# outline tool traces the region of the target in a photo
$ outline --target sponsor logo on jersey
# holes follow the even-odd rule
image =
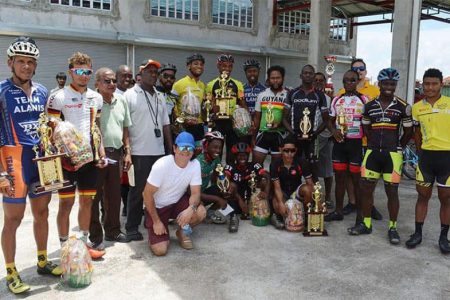
[[[37,121],[28,121],[26,122],[20,122],[18,123],[21,128],[22,128],[24,133],[28,136],[29,136],[33,139],[37,139],[38,137],[37,133],[38,125],[39,125]]]

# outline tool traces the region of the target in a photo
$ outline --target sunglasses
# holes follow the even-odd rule
[[[165,79],[170,79],[175,80],[176,77],[174,76],[176,75],[164,74],[161,76]]]
[[[286,148],[288,149],[285,149],[281,150],[285,153],[295,153],[296,151],[296,149]]]
[[[114,84],[118,83],[117,82],[117,80],[115,79],[105,79],[107,80],[103,80],[103,83],[108,85],[109,84],[113,83]]]
[[[365,71],[366,69],[366,67],[364,66],[361,66],[357,67],[353,67],[351,68],[352,70],[357,72],[360,71]]]
[[[194,147],[190,146],[178,146],[178,148],[181,152],[185,152],[185,151],[189,152],[193,152],[194,151]]]
[[[74,74],[78,76],[82,76],[84,75],[88,76],[92,75],[93,72],[92,69],[75,68],[71,69],[71,70]]]

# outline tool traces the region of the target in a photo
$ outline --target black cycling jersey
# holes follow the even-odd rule
[[[245,166],[236,165],[230,166],[232,165],[226,165],[225,169],[225,173],[230,177],[232,182],[235,182],[238,186],[238,190],[240,194],[244,193],[247,188],[249,188],[248,183],[251,177],[250,176],[253,170],[257,176],[256,179],[258,182],[261,178],[261,176],[265,174],[264,168],[258,163],[252,163],[248,162]]]
[[[270,172],[271,180],[273,181],[280,180],[281,190],[289,196],[294,192],[302,182],[302,176],[306,179],[312,176],[309,164],[307,161],[302,158],[301,160],[294,159],[293,163],[289,169],[284,166],[282,159],[279,159],[272,162],[270,166]]]

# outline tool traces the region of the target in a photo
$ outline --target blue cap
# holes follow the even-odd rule
[[[178,146],[190,146],[194,148],[195,148],[195,143],[193,135],[187,132],[182,132],[176,137],[175,142],[175,144]]]

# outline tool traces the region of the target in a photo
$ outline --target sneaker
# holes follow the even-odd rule
[[[343,215],[338,213],[338,212],[335,211],[328,214],[324,217],[324,221],[326,222],[337,221],[342,221],[344,219]]]
[[[124,233],[120,232],[117,236],[113,237],[111,237],[105,236],[105,240],[108,241],[110,241],[122,243],[126,243],[130,242],[130,241],[126,235]]]
[[[388,237],[391,244],[396,245],[400,243],[400,237],[398,233],[396,228],[390,228],[388,231]]]
[[[330,199],[329,201],[325,201],[325,202],[327,209],[331,209],[330,210],[334,208],[334,205],[332,201]]]
[[[446,236],[440,236],[439,241],[439,247],[441,251],[441,253],[445,254],[449,254],[450,253],[450,249],[449,242]]]
[[[410,239],[408,239],[405,243],[406,247],[412,249],[410,248],[414,248],[421,243],[422,239],[422,235],[419,233],[415,232],[414,234],[410,235]]]
[[[20,294],[26,292],[30,290],[30,286],[24,283],[18,274],[17,275],[13,275],[11,278],[6,280],[6,284],[8,288],[12,293],[16,294]]]
[[[142,241],[144,239],[142,233],[141,233],[138,231],[134,232],[127,232],[126,236],[129,241]]]
[[[383,218],[382,214],[377,210],[375,206],[373,206],[371,213],[371,218],[375,220],[382,220]]]
[[[218,224],[222,224],[226,223],[227,219],[221,214],[215,210],[210,209],[207,213],[207,222],[210,223]]]
[[[347,215],[351,214],[351,213],[356,211],[356,205],[353,204],[349,202],[343,209],[342,211],[343,215]]]
[[[236,214],[232,214],[234,215],[230,216],[229,226],[228,228],[230,233],[236,233],[238,231],[239,225],[239,220]]]
[[[348,228],[348,233],[351,235],[371,234],[372,230],[372,226],[371,228],[366,227],[366,225],[362,222],[361,222],[354,226],[355,227]]]
[[[273,213],[271,217],[270,222],[275,228],[280,230],[284,229],[285,225],[282,219],[282,217],[274,213]]]
[[[46,275],[61,276],[63,272],[63,271],[60,266],[57,265],[49,261],[47,261],[46,265],[43,267],[39,267],[41,266],[37,265],[37,273],[41,275]]]

